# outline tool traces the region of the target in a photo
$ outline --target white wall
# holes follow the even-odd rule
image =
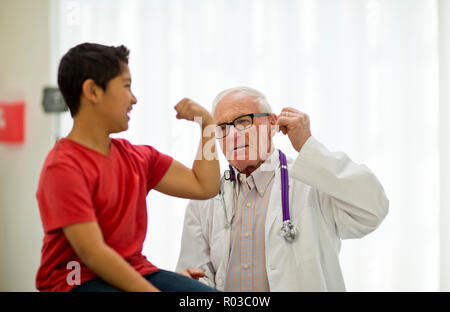
[[[42,88],[50,83],[49,0],[0,0],[0,96],[11,91],[17,91],[23,94],[26,101],[25,126],[25,143],[21,145],[10,145],[0,144],[0,291],[34,291],[35,274],[39,265],[43,234],[35,194],[41,167],[46,155],[53,144],[52,131],[53,118],[44,114],[41,108]]]
[[[450,1],[446,0],[439,0],[439,37],[440,89],[440,109],[439,113],[440,119],[440,206],[440,235],[441,239],[440,244],[440,291],[450,291],[450,195],[449,191],[450,185],[450,126],[448,121],[450,120]]]

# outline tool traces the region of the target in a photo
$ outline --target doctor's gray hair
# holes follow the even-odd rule
[[[247,94],[256,98],[260,105],[261,112],[264,113],[272,113],[272,109],[266,98],[264,94],[257,90],[249,87],[241,86],[240,87],[236,87],[224,90],[217,95],[212,104],[211,114],[214,115],[215,109],[217,104],[219,103],[222,98],[231,93],[236,92],[242,92]]]

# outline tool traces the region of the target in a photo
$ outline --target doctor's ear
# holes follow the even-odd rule
[[[276,125],[277,119],[277,115],[275,114],[270,114],[268,117],[269,119],[271,131],[270,132],[272,138],[278,131],[279,127],[280,126]]]
[[[268,116],[269,118],[270,123],[271,125],[275,125],[277,121],[277,115],[273,113]]]

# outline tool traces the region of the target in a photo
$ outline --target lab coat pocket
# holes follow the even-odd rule
[[[299,287],[299,291],[319,292],[328,290],[325,288],[326,282],[325,277],[323,274],[320,263],[320,259],[317,259],[313,257],[303,261],[299,264],[298,270],[302,277]]]
[[[318,258],[320,255],[318,247],[317,249],[318,241],[317,230],[315,225],[316,221],[314,217],[313,210],[313,206],[305,206],[302,210],[300,215],[298,219],[295,223],[297,227],[297,239],[293,242],[295,245],[294,252],[298,264],[314,259]]]
[[[213,265],[216,269],[219,266],[220,262],[227,258],[228,256],[227,252],[227,248],[225,248],[225,246],[229,246],[229,230],[227,229],[222,229],[218,231],[213,231],[213,233],[210,244],[211,247],[210,252],[210,258]]]

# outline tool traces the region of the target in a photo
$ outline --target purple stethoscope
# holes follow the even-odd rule
[[[280,171],[281,175],[281,189],[282,207],[283,225],[278,233],[288,241],[294,240],[296,233],[296,229],[295,225],[291,222],[290,218],[289,205],[289,182],[287,164],[286,156],[279,150]],[[225,180],[235,182],[236,178],[235,172],[231,165],[229,165],[229,170],[225,171],[224,176]]]

